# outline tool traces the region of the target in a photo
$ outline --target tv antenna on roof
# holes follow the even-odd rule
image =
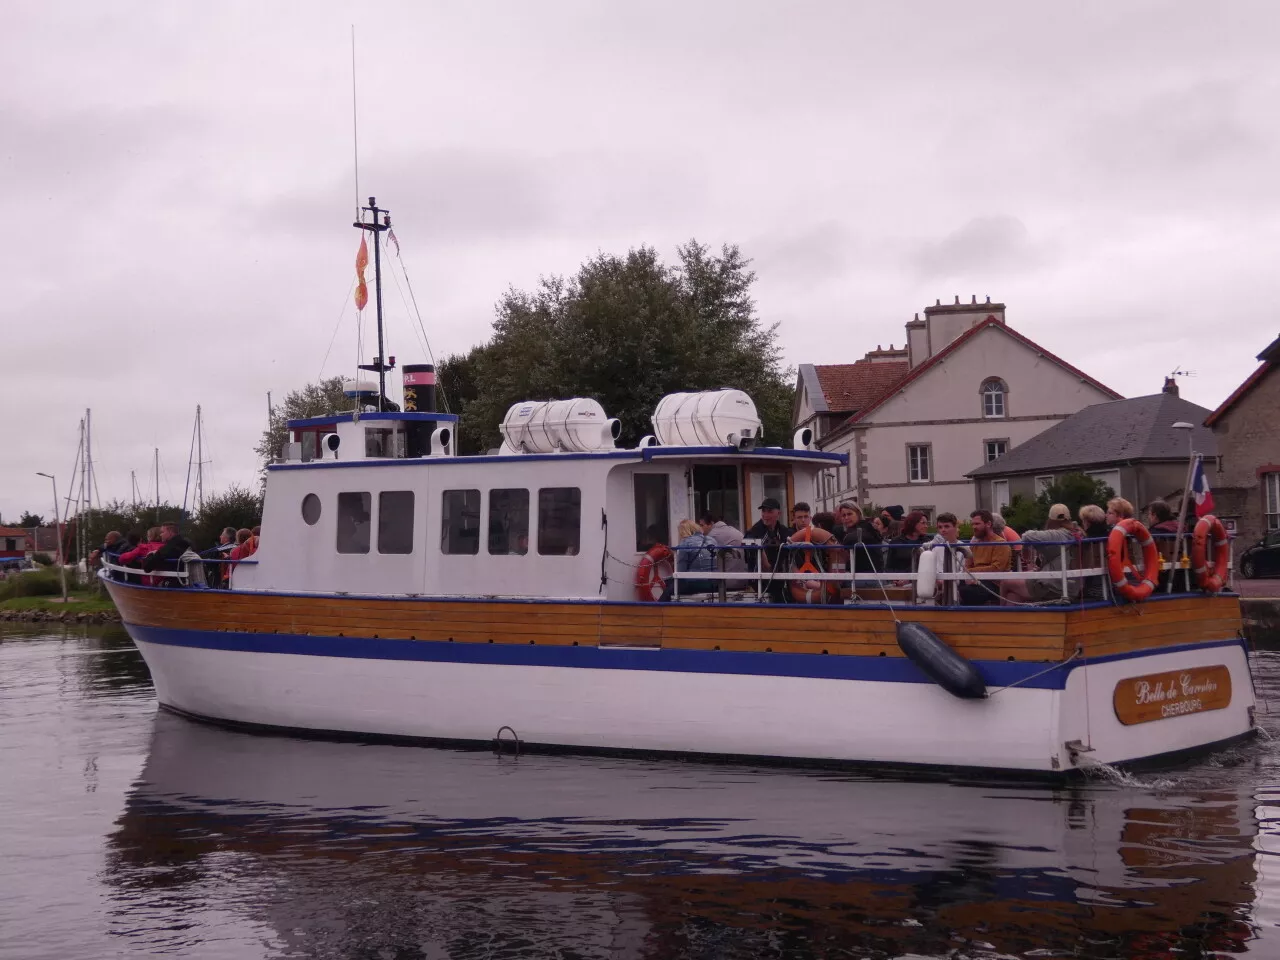
[[[1170,372],[1169,376],[1172,377],[1179,376],[1188,377],[1192,377],[1196,376],[1196,372],[1193,370],[1176,369]]]

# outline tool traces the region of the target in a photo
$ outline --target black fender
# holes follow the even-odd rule
[[[897,641],[900,647],[909,659],[919,667],[927,676],[953,695],[967,699],[980,699],[988,696],[985,681],[973,662],[960,655],[930,630],[921,624],[913,622],[898,622],[896,630]]]

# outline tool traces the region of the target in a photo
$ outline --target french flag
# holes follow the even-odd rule
[[[1191,493],[1195,503],[1195,513],[1198,519],[1212,512],[1214,508],[1214,501],[1203,465],[1203,458],[1197,458],[1191,486]]]

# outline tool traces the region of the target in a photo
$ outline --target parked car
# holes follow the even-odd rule
[[[1238,565],[1239,574],[1245,578],[1250,578],[1280,575],[1280,530],[1269,532],[1263,539],[1241,553]]]

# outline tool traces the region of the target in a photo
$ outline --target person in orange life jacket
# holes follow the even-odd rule
[[[1006,572],[1011,568],[1012,550],[1003,536],[995,531],[992,514],[985,510],[974,510],[970,517],[974,535],[970,542],[971,555],[965,569],[976,575],[993,572]],[[961,582],[959,589],[960,603],[964,605],[991,605],[1000,603],[999,581],[983,581],[975,582]]]
[[[767,497],[758,505],[762,517],[748,530],[744,540],[754,540],[765,548],[747,551],[748,570],[774,571],[778,568],[780,550],[777,546],[786,541],[794,531],[780,522],[781,505],[775,498]],[[769,586],[770,597],[776,602],[785,602],[785,581],[774,580]]]

